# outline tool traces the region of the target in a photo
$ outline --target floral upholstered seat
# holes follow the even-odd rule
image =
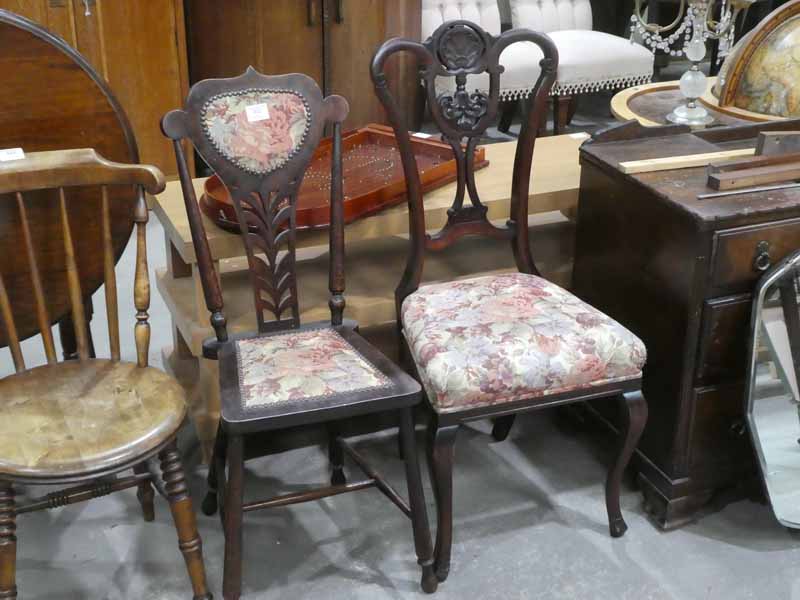
[[[612,319],[558,286],[534,275],[512,273],[423,286],[405,299],[401,311],[403,331],[431,404],[440,413],[493,405],[555,394],[639,377],[647,355],[644,345],[636,336]]]
[[[240,397],[243,410],[257,409],[262,406],[273,406],[278,403],[319,399],[336,395],[390,387],[392,381],[372,364],[338,332],[330,327],[288,332],[283,334],[243,339],[236,342],[236,356]]]

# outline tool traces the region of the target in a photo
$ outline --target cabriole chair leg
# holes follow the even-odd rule
[[[202,552],[202,543],[198,532],[195,514],[188,492],[180,455],[174,442],[159,454],[163,479],[167,496],[177,532],[180,550],[183,554],[193,589],[194,600],[211,600],[212,596],[208,589]]]
[[[434,555],[434,569],[439,582],[445,581],[449,574],[452,544],[453,498],[453,478],[454,446],[459,425],[439,427],[438,420],[434,415],[429,426],[428,447],[428,460],[437,509],[437,528]]]
[[[0,482],[0,599],[17,599],[16,574],[16,522],[15,495],[12,485],[7,482]]]
[[[610,533],[611,537],[622,537],[627,530],[627,526],[622,515],[620,505],[621,482],[624,472],[639,441],[647,419],[648,407],[643,395],[640,391],[620,395],[619,400],[624,420],[623,429],[621,433],[620,448],[615,461],[609,471],[606,486],[606,501]]]
[[[223,586],[223,595],[225,600],[238,600],[241,594],[242,578],[242,550],[243,488],[244,444],[243,437],[238,435],[228,436],[227,449],[228,474],[225,492],[225,548]]]

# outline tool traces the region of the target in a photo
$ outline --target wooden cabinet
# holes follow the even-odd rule
[[[237,75],[250,65],[267,74],[302,72],[314,77],[326,94],[336,93],[345,96],[350,104],[351,111],[345,127],[358,127],[370,122],[382,122],[386,119],[373,90],[369,69],[373,53],[382,42],[390,37],[401,36],[420,39],[421,0],[228,0],[224,3],[205,0],[186,0],[191,82],[213,77],[229,77]],[[396,91],[406,114],[413,114],[417,86],[414,80],[414,65],[410,58],[401,59],[390,66],[399,71],[400,86]]]
[[[160,120],[165,112],[182,105],[188,90],[188,73],[186,58],[183,0],[0,0],[0,7],[24,16],[60,36],[87,58],[90,63],[107,81],[126,112],[136,136],[142,161],[157,165],[168,175],[175,175],[176,169],[171,144],[160,132]]]
[[[754,146],[758,128],[793,127],[780,123],[742,129],[711,129],[693,134],[670,135],[650,130],[644,138],[634,125],[631,138],[605,144],[599,139],[583,146],[573,292],[627,326],[643,340],[649,353],[642,383],[649,408],[649,419],[636,454],[640,485],[652,514],[663,528],[672,528],[687,522],[721,488],[752,482],[756,477],[754,453],[744,426],[744,384],[752,289],[764,270],[800,246],[800,194],[793,190],[699,200],[696,195],[707,190],[705,168],[622,175],[619,161],[712,151],[725,148]],[[596,409],[613,422],[613,415],[596,405]]]

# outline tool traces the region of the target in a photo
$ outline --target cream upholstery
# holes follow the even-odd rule
[[[652,53],[641,45],[633,44],[627,39],[602,32],[592,31],[592,12],[590,0],[510,0],[512,25],[542,31],[550,34],[559,51],[559,66],[557,80],[551,93],[558,95],[569,95],[609,88],[619,88],[646,83],[652,78],[654,57]]]
[[[559,66],[557,79],[552,90],[553,95],[568,95],[608,88],[626,87],[648,82],[653,74],[653,55],[649,50],[626,39],[601,32],[592,31],[592,13],[590,0],[509,0],[513,27],[524,27],[549,33],[559,50]],[[501,28],[500,11],[496,0],[422,0],[422,38],[426,39],[446,20],[465,19],[476,23],[492,35],[499,35]],[[532,44],[521,43],[510,46],[501,56],[501,64],[506,68],[501,78],[501,99],[506,100],[527,96],[537,81],[540,71],[538,63],[542,56],[538,47]],[[469,77],[468,88],[488,90],[488,75]],[[454,84],[453,78],[441,78],[437,83],[437,92],[452,91]]]
[[[511,5],[512,24],[525,23],[521,26],[548,33],[565,30],[592,30],[592,12],[590,0],[512,0]]]

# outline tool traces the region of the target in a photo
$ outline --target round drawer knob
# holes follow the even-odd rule
[[[757,244],[753,265],[755,270],[762,272],[768,270],[771,265],[771,258],[769,252],[770,242],[762,241]]]

